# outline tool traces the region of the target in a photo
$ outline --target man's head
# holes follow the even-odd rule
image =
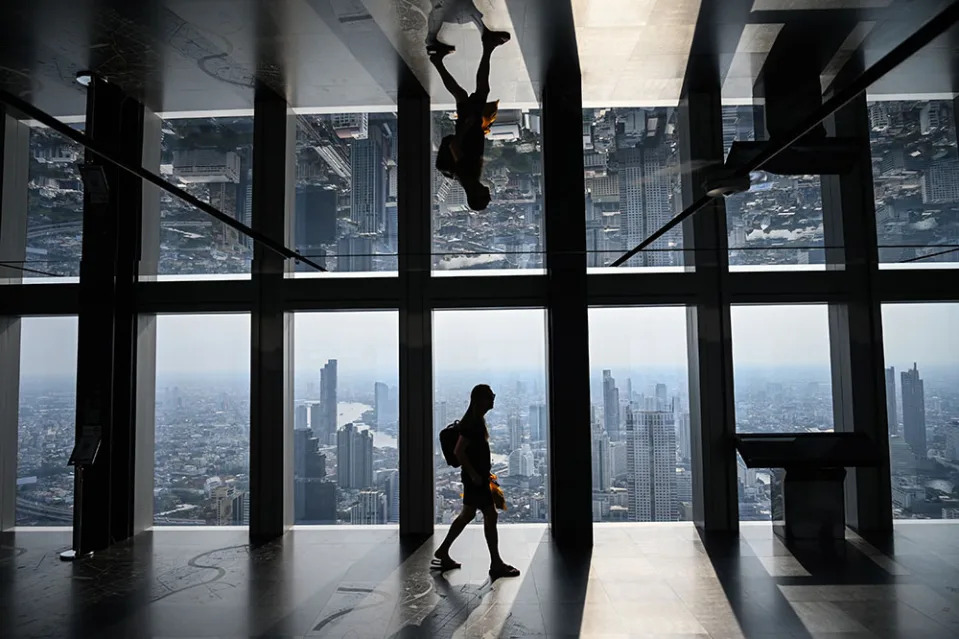
[[[467,202],[470,209],[476,211],[485,210],[491,201],[491,196],[489,188],[481,182],[477,181],[463,184],[467,197]]]
[[[484,414],[494,407],[495,395],[489,385],[485,384],[481,384],[474,386],[471,392],[470,401],[471,407],[483,414]]]

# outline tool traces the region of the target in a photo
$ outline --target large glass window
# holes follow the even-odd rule
[[[160,315],[156,322],[156,378],[154,520],[155,525],[249,525],[250,369],[250,316],[245,314],[231,315]]]
[[[500,108],[487,136],[480,181],[490,192],[490,202],[484,210],[471,210],[466,191],[458,180],[436,169],[437,152],[444,148],[444,139],[455,134],[456,111],[434,111],[432,133],[433,163],[432,247],[434,275],[449,271],[483,270],[486,275],[492,270],[514,272],[518,269],[540,269],[544,268],[543,186],[540,110]]]
[[[954,267],[959,260],[959,152],[957,148],[956,124],[952,100],[873,101],[868,107],[880,263],[886,267]]]
[[[757,171],[750,174],[751,186],[749,191],[725,198],[730,270],[772,270],[825,269],[825,256],[821,180],[819,175],[777,175],[763,171]],[[751,141],[765,139],[761,107],[739,105],[722,107],[724,147],[727,156],[734,141]]]
[[[294,433],[294,516],[296,524],[394,524],[399,522],[398,381],[398,315],[392,311],[342,312],[300,313],[295,315]]]
[[[828,307],[822,304],[761,306],[755,305],[733,306],[731,310],[736,431],[742,433],[781,433],[826,432],[833,430],[833,411],[829,340]],[[771,475],[767,469],[747,469],[742,459],[737,455],[739,471],[740,520],[770,519],[769,495]]]
[[[171,182],[238,221],[250,227],[252,212],[252,177],[253,117],[211,117],[163,120],[162,126],[160,174]],[[252,254],[252,240],[232,228],[164,191],[153,189],[160,199],[159,261],[157,272],[159,279],[204,279],[249,277]]]
[[[296,250],[332,272],[343,273],[396,271],[398,222],[397,199],[397,119],[395,113],[346,113],[327,115],[298,115],[297,137],[296,196],[294,231]],[[300,270],[313,272],[310,266],[300,265]]]
[[[517,310],[465,310],[435,311],[433,317],[434,418],[435,514],[437,523],[450,523],[462,507],[460,470],[447,465],[439,446],[438,432],[448,424],[462,417],[468,405],[471,389],[478,384],[489,384],[496,396],[494,407],[486,416],[492,459],[492,473],[496,475],[506,497],[507,509],[499,518],[506,522],[545,522],[547,518],[548,459],[547,454],[548,417],[546,402],[545,314],[542,309]]]
[[[26,251],[22,274],[24,283],[78,282],[82,245],[83,201],[83,187],[78,167],[83,160],[83,150],[81,146],[48,128],[37,125],[30,128],[29,144],[30,150]],[[83,123],[70,125],[79,130],[83,131]]]
[[[675,108],[658,107],[654,108],[618,108],[584,109],[582,126],[586,198],[587,266],[593,268],[606,266],[655,232],[682,209],[678,145]],[[669,270],[680,269],[684,264],[682,229],[678,228],[668,233],[628,261],[624,266]]]
[[[889,424],[893,511],[896,518],[919,519],[959,519],[959,338],[956,333],[959,322],[959,303],[887,304],[882,307],[887,413]]]
[[[692,475],[690,442],[685,308],[680,307],[661,308],[594,308],[589,311],[591,368],[590,375],[592,453],[593,521],[672,521],[692,519]]]
[[[16,525],[21,526],[54,526],[73,525],[74,468],[67,465],[75,440],[76,421],[75,416],[77,346],[77,317],[29,317],[21,319],[21,336],[16,511]]]

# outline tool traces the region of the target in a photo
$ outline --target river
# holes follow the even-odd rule
[[[374,408],[364,403],[356,402],[338,402],[338,416],[337,423],[341,425],[352,422],[358,422],[364,413]],[[381,432],[371,428],[373,435],[373,446],[379,448],[398,448],[398,443],[396,438],[389,434]],[[494,453],[491,455],[493,464],[504,464],[508,462],[508,456],[503,454]]]

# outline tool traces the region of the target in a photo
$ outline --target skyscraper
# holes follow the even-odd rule
[[[294,429],[306,429],[308,424],[308,407],[304,404],[300,404],[295,407],[294,414]]]
[[[320,379],[320,406],[321,422],[318,430],[315,425],[313,428],[317,437],[325,444],[329,444],[337,428],[337,360],[330,359],[321,370]]]
[[[671,200],[672,178],[667,168],[670,152],[665,136],[666,109],[645,110],[645,129],[638,131],[641,141],[633,148],[625,148],[616,152],[620,175],[620,193],[622,210],[625,216],[624,233],[627,245],[631,247],[639,243],[666,223],[673,215]],[[631,259],[629,263],[635,266],[667,266],[673,264],[673,257],[666,249],[679,245],[680,236],[677,230],[669,232],[651,245],[650,249]]]
[[[397,411],[394,400],[390,398],[389,386],[381,381],[374,384],[374,410],[377,429],[382,429],[391,423],[395,423]]]
[[[592,431],[592,486],[594,491],[605,491],[609,489],[612,477],[610,440],[608,435],[603,429],[594,427]]]
[[[387,499],[385,494],[379,490],[364,490],[359,493],[357,503],[351,508],[351,523],[355,525],[373,525],[386,523],[387,519]]]
[[[517,414],[513,413],[508,417],[509,451],[513,451],[517,450],[521,447],[523,436],[522,424]]]
[[[671,410],[671,408],[668,396],[667,385],[658,382],[655,387],[656,403],[656,410],[660,411]]]
[[[604,421],[604,425],[609,436],[612,441],[619,441],[621,438],[620,423],[620,412],[619,393],[610,370],[603,370]]]
[[[371,487],[373,483],[373,454],[372,435],[368,430],[360,431],[351,423],[337,431],[337,481],[340,488],[347,488],[358,489]]]
[[[508,458],[509,477],[532,477],[535,473],[534,456],[528,444],[524,444],[512,451]]]
[[[676,477],[676,450],[674,416],[671,411],[628,411],[626,426],[627,488],[629,508],[628,521],[677,521],[678,509]]]
[[[548,419],[547,406],[543,403],[536,403],[529,406],[529,420],[530,442],[543,442],[546,438],[548,426]]]
[[[895,374],[895,367],[887,367],[885,371],[886,402],[887,414],[888,428],[890,435],[898,434],[898,423],[896,393]]]
[[[295,238],[296,250],[307,255],[314,255],[322,245],[334,242],[336,238],[336,217],[337,195],[336,191],[323,188],[319,186],[309,186],[297,190],[295,204]]]
[[[358,139],[353,142],[351,148],[352,187],[351,204],[351,219],[360,234],[378,234],[384,230],[387,186],[386,179],[386,158],[384,151],[383,123],[371,124],[367,139]]]
[[[919,375],[916,363],[914,363],[913,369],[901,372],[902,419],[904,439],[921,461],[927,458],[924,391],[923,382]]]

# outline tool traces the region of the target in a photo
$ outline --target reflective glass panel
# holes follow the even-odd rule
[[[916,268],[955,267],[959,259],[959,161],[953,100],[874,101],[868,105],[880,266],[887,268]]]
[[[959,323],[959,303],[932,303],[927,304],[885,304],[882,308],[887,414],[889,424],[893,511],[894,517],[902,519],[959,519],[959,340],[955,331]]]
[[[750,191],[725,197],[730,270],[825,270],[825,257],[821,180],[818,175],[777,175],[763,171],[755,171],[750,176],[751,186]],[[722,107],[724,145],[725,153],[729,153],[733,141],[751,141],[765,139],[761,107],[741,105]]]
[[[249,525],[250,381],[250,316],[245,314],[223,315],[161,315],[156,318],[156,381],[154,511],[154,525]]]
[[[211,117],[204,118],[170,119],[162,121],[160,174],[172,183],[249,227],[252,217],[252,181],[253,117]],[[216,279],[249,277],[252,254],[252,240],[238,231],[166,192],[151,188],[160,201],[159,258],[156,279]]]
[[[682,306],[655,308],[593,308],[589,310],[591,371],[590,378],[592,449],[593,521],[687,521],[692,519],[692,478],[688,391],[688,367],[686,351],[685,310]]]
[[[682,209],[676,109],[669,107],[643,108],[585,108],[582,128],[586,198],[587,268],[604,267],[657,231]],[[680,270],[684,263],[682,228],[675,228],[619,268],[654,268],[658,270]]]
[[[432,246],[434,276],[449,271],[499,271],[514,272],[520,269],[543,269],[543,179],[541,134],[542,118],[538,109],[512,109],[500,108],[486,138],[477,190],[489,189],[489,204],[484,210],[473,210],[461,180],[446,175],[437,168],[437,159],[456,132],[456,111],[434,111],[432,132],[433,164]]]
[[[498,514],[501,522],[547,522],[548,456],[547,452],[548,416],[546,400],[545,311],[541,309],[507,310],[463,310],[435,311],[433,317],[434,437],[435,510],[436,523],[449,524],[461,510],[464,492],[460,470],[447,464],[439,444],[439,431],[451,423],[462,418],[469,404],[472,389],[478,384],[488,384],[495,395],[494,406],[485,417],[488,432],[492,469],[505,495],[507,510]]]
[[[395,311],[345,312],[296,313],[294,323],[295,336],[294,345],[294,521],[298,524],[397,524],[399,520],[399,462],[398,315]]]
[[[16,486],[16,526],[71,526],[73,522],[74,482],[73,467],[67,465],[75,441],[76,427],[75,401],[76,395],[77,332],[77,317],[28,317],[20,320],[21,330],[18,443]]]
[[[732,306],[731,312],[736,431],[740,433],[783,433],[828,432],[833,430],[833,411],[831,365],[827,304],[761,306],[755,305]],[[770,486],[773,470],[748,468],[737,454],[739,472],[740,520],[764,520],[770,518]]]
[[[397,268],[397,242],[398,222],[397,199],[397,119],[395,113],[344,113],[327,115],[297,115],[297,133],[296,198],[293,227],[296,250],[333,273],[395,272]],[[310,266],[299,264],[297,271],[315,272]]]

